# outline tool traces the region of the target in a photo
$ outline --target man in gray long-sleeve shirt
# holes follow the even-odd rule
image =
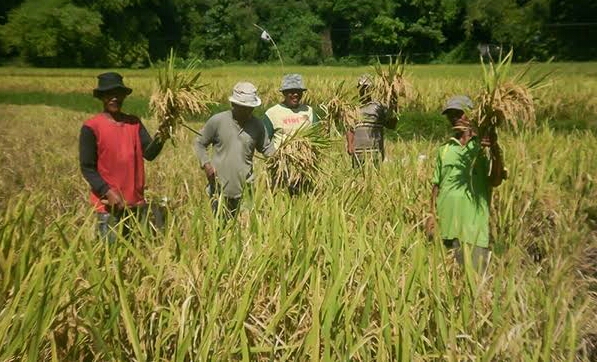
[[[212,210],[217,214],[219,208],[226,217],[233,216],[237,213],[245,184],[252,181],[253,175],[253,158],[255,149],[266,156],[270,156],[275,150],[267,135],[265,128],[262,122],[253,116],[253,109],[261,104],[261,100],[257,95],[257,90],[253,84],[246,82],[239,82],[235,86],[229,100],[233,109],[216,114],[207,121],[196,140],[196,149],[197,155],[209,181],[209,191],[212,198]],[[211,160],[207,151],[208,145],[213,145],[213,156]],[[219,206],[218,197],[222,197],[223,205]]]

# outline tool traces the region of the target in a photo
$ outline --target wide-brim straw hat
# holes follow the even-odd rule
[[[261,105],[261,99],[257,95],[257,89],[252,83],[246,82],[239,82],[233,87],[232,95],[228,98],[230,102],[239,105],[253,108]]]
[[[115,72],[109,72],[98,75],[98,83],[97,87],[93,91],[94,97],[101,97],[101,95],[109,91],[117,89],[121,89],[128,95],[132,93],[132,89],[124,85],[123,81],[123,77],[119,74]]]

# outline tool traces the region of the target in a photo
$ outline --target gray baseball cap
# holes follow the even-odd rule
[[[296,89],[307,90],[304,85],[303,83],[302,76],[299,74],[294,73],[296,74],[287,74],[283,77],[280,89],[278,90],[282,91],[292,89]]]
[[[469,97],[462,95],[452,96],[447,102],[442,112],[442,114],[444,114],[450,109],[462,110],[463,111],[469,110],[473,108],[473,103]]]
[[[261,99],[257,95],[257,89],[252,83],[246,82],[240,82],[235,85],[233,89],[232,94],[229,98],[230,102],[243,106],[250,107],[258,107],[261,103]]]

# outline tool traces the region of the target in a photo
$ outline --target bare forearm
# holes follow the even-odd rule
[[[439,193],[439,186],[436,184],[434,184],[432,189],[431,196],[431,201],[430,210],[431,214],[435,216],[436,214],[436,205],[437,197]]]
[[[348,153],[353,153],[354,151],[354,131],[352,130],[348,130],[346,134],[347,148]]]
[[[493,187],[499,186],[504,178],[504,166],[502,152],[499,146],[494,146],[490,149],[491,165],[490,182]]]

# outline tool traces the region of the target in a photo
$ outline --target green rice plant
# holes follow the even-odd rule
[[[198,70],[199,64],[199,60],[193,60],[188,63],[185,69],[180,71],[175,68],[175,61],[176,57],[172,49],[170,54],[163,68],[158,71],[157,86],[151,96],[149,104],[150,110],[159,122],[158,128],[160,137],[167,139],[173,137],[179,126],[184,127],[196,133],[193,129],[186,124],[188,115],[199,114],[208,110],[208,106],[211,102],[205,89],[206,85],[199,83],[202,72]]]
[[[429,181],[434,164],[432,155],[441,142],[425,135],[386,141],[386,160],[377,171],[354,173],[340,143],[332,142],[317,163],[316,191],[294,196],[270,190],[267,161],[256,159],[254,193],[246,199],[237,221],[222,228],[214,219],[205,190],[206,182],[193,153],[167,146],[156,161],[146,164],[148,195],[170,197],[168,225],[162,233],[152,233],[136,222],[131,236],[106,245],[95,238],[95,215],[87,201],[88,187],[80,177],[51,177],[47,175],[78,175],[76,144],[80,123],[90,116],[54,106],[2,104],[0,141],[2,145],[0,183],[0,259],[1,263],[0,360],[77,361],[170,360],[255,360],[259,361],[332,360],[376,361],[381,360],[555,360],[592,361],[595,355],[597,299],[592,257],[597,241],[590,217],[596,200],[595,173],[597,136],[589,131],[560,132],[540,124],[536,129],[502,133],[501,142],[513,160],[510,180],[493,191],[491,260],[486,274],[479,275],[459,266],[440,240],[427,241],[421,226],[429,203]],[[467,66],[412,67],[422,72],[414,80],[437,102],[448,88],[466,91],[479,87]],[[326,77],[316,78],[322,68],[303,68],[314,95],[329,96],[331,91],[315,92],[337,78],[353,78],[364,71],[360,69],[326,69]],[[242,66],[208,70],[222,94],[244,74]],[[149,93],[150,73],[131,70],[131,81]],[[267,67],[255,67],[254,76],[263,83],[278,84]],[[178,136],[179,145],[192,149],[193,135],[187,132]],[[67,71],[65,89],[85,87]],[[49,158],[38,149],[64,149]],[[147,129],[157,129],[159,120],[147,119]],[[38,79],[36,85],[19,76],[25,85],[45,87]],[[541,251],[542,258],[534,259],[531,245]],[[584,94],[580,87],[562,89]],[[435,110],[439,103],[428,103]]]

